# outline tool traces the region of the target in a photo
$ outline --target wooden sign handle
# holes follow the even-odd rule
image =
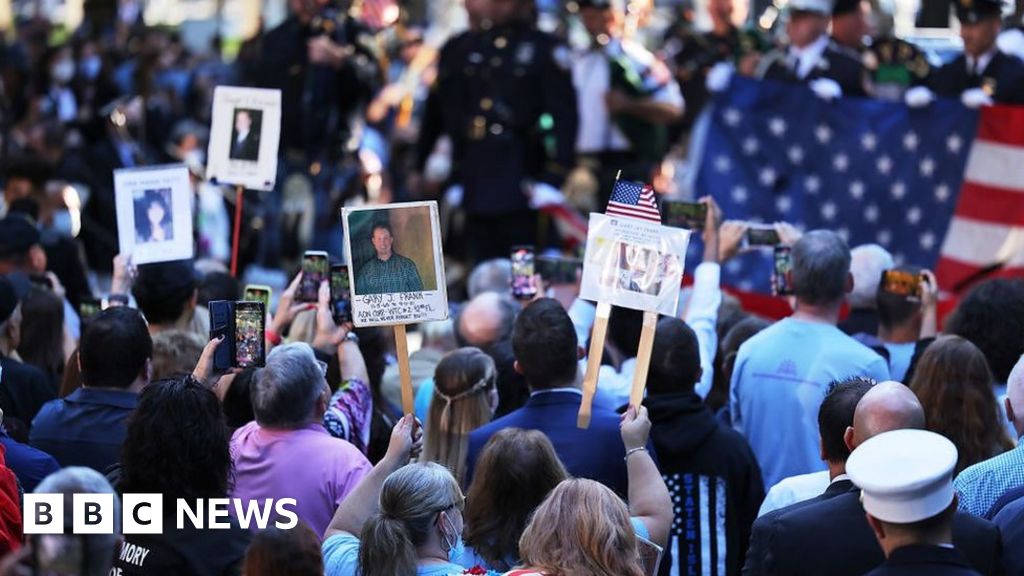
[[[638,409],[644,398],[644,394],[651,357],[658,318],[658,312],[644,312],[642,328],[630,397],[630,405]]]
[[[577,428],[585,429],[589,427],[592,414],[592,405],[596,390],[604,348],[611,309],[611,304],[602,302],[597,304],[596,318],[591,337],[586,371],[583,383],[583,398],[578,415]]]
[[[411,380],[411,374],[409,360],[408,343],[405,325],[394,325],[394,333],[401,388],[401,398],[403,414],[412,414],[414,411],[414,397]]]
[[[232,249],[230,265],[230,270],[231,276],[237,278],[237,274],[240,234],[244,196],[244,187],[240,185],[236,187],[236,196],[232,238]]]

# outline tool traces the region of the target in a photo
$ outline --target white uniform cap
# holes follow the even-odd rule
[[[846,464],[846,471],[854,484],[862,490],[862,502],[865,510],[874,517],[886,522],[897,524],[909,524],[933,517],[947,509],[955,497],[952,481],[958,453],[954,444],[944,437],[930,431],[906,429],[880,434],[864,442],[853,451]]]
[[[798,11],[819,13],[825,15],[831,15],[832,11],[832,0],[789,0],[787,9],[791,11]]]

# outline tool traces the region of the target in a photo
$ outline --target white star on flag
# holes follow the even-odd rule
[[[776,198],[775,203],[777,210],[782,213],[788,213],[792,206],[792,201],[788,195],[783,195]]]
[[[927,177],[931,177],[934,173],[936,167],[933,159],[929,157],[925,157],[920,164],[920,170],[921,174]]]
[[[913,206],[906,212],[906,217],[909,224],[915,225],[919,223],[922,217],[922,213],[921,209],[917,206]]]
[[[773,168],[769,167],[764,167],[759,173],[759,180],[763,186],[770,186],[774,185],[777,177],[777,173]]]
[[[715,169],[720,172],[724,173],[728,172],[731,168],[731,162],[728,156],[719,156],[714,160]]]
[[[892,239],[892,235],[890,231],[885,229],[882,229],[877,233],[876,238],[878,243],[884,246],[890,245]]]
[[[844,241],[848,242],[850,238],[850,230],[846,227],[841,227],[836,230],[836,234],[841,237]]]
[[[769,122],[769,129],[772,134],[777,137],[782,137],[785,133],[787,129],[787,125],[784,119],[780,117],[772,117]]]
[[[879,216],[879,209],[877,205],[873,204],[869,204],[865,209],[863,214],[864,218],[867,222],[873,223],[877,221]]]
[[[876,163],[879,173],[883,175],[888,175],[893,167],[893,163],[891,159],[887,156],[883,156],[879,157]]]
[[[821,212],[823,218],[827,220],[832,221],[836,216],[838,212],[837,206],[832,201],[827,201],[822,205]]]
[[[746,202],[748,197],[748,193],[746,188],[742,186],[737,186],[732,189],[731,194],[732,199],[736,202],[741,204]]]
[[[836,171],[841,172],[846,171],[849,165],[849,159],[844,153],[839,153],[834,157],[833,161],[833,165]]]
[[[919,238],[921,247],[926,250],[929,250],[933,248],[936,242],[936,239],[934,234],[930,232],[925,232]]]
[[[865,187],[864,183],[858,180],[854,180],[850,185],[850,193],[852,197],[859,200],[864,196],[865,191]]]
[[[869,152],[875,150],[877,143],[877,137],[872,133],[868,132],[863,135],[861,139],[861,143],[864,149]]]
[[[802,148],[798,146],[792,146],[787,150],[787,154],[791,162],[795,164],[799,164],[803,161],[804,157],[804,153]]]
[[[913,151],[917,148],[919,141],[918,136],[913,132],[908,132],[903,139],[903,146],[909,151]]]
[[[940,202],[944,202],[949,199],[950,195],[950,187],[944,183],[937,186],[934,193],[936,200]]]
[[[747,138],[743,141],[742,145],[744,152],[748,155],[752,155],[756,154],[759,149],[759,145],[758,140],[752,136]]]
[[[896,181],[898,182],[893,183],[890,189],[891,194],[894,199],[899,200],[903,198],[906,194],[906,187],[904,183],[900,181]]]
[[[948,151],[955,154],[959,153],[962,147],[963,142],[960,136],[956,134],[952,134],[947,138],[946,142]]]
[[[832,136],[832,132],[830,128],[826,125],[822,124],[815,128],[815,136],[818,141],[823,144],[827,144],[831,140]]]
[[[740,123],[742,119],[742,115],[737,109],[733,108],[727,108],[723,113],[723,118],[727,125],[736,127]]]
[[[805,188],[809,194],[816,195],[820,189],[821,184],[820,180],[817,176],[811,175],[805,178],[804,185]]]

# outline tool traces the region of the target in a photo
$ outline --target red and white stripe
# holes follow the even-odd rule
[[[963,183],[956,209],[945,238],[936,272],[941,286],[948,290],[960,291],[976,280],[997,276],[1024,276],[1024,107],[983,107],[979,121],[978,132],[969,155]]]

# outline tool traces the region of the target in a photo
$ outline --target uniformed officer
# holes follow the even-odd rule
[[[1019,104],[1024,103],[1024,64],[1018,59],[1003,53],[997,46],[996,41],[1001,29],[1001,0],[956,0],[956,14],[961,23],[960,33],[964,44],[964,53],[935,72],[930,83],[931,89],[940,96],[960,98],[965,105],[972,107],[995,103]]]
[[[617,174],[621,169],[623,179],[649,181],[653,170],[661,161],[668,147],[667,125],[681,119],[685,102],[667,67],[639,44],[623,38],[624,11],[609,0],[579,0],[578,5],[580,19],[590,38],[590,47],[574,55],[573,77],[580,120],[576,143],[581,162],[587,164],[596,174],[599,185],[595,209],[602,209],[607,203]]]
[[[757,76],[764,79],[805,83],[821,97],[834,98],[842,95],[851,96],[865,96],[864,70],[860,61],[840,51],[833,46],[827,31],[832,9],[830,0],[792,0],[788,6],[788,20],[786,24],[786,33],[789,43],[787,47],[771,52],[762,59],[758,66]]]
[[[531,195],[555,192],[574,165],[577,124],[576,100],[571,77],[571,52],[554,37],[535,29],[530,0],[492,0],[488,5],[481,31],[467,33],[462,40],[442,53],[434,91],[444,131],[453,143],[453,183],[463,186],[462,207],[466,215],[467,248],[473,261],[496,257],[507,257],[513,244],[535,243],[539,226],[537,212],[530,208]]]
[[[275,88],[282,90],[282,110],[280,148],[283,161],[279,163],[278,188],[282,186],[286,175],[297,172],[307,175],[312,181],[317,215],[314,247],[337,250],[338,244],[328,245],[328,230],[340,228],[335,210],[340,190],[336,183],[341,164],[352,159],[358,148],[362,112],[382,82],[380,66],[372,47],[372,36],[366,27],[327,0],[290,0],[291,14],[282,24],[268,32],[262,43],[262,54],[254,83],[260,87]],[[273,249],[263,259],[273,263],[277,255]],[[274,226],[276,214],[270,212],[268,226]],[[278,234],[265,234],[268,242]],[[273,195],[270,200],[279,203],[280,199]]]
[[[832,10],[831,36],[834,48],[856,60],[861,60],[862,54],[865,47],[865,39],[870,33],[870,25],[869,20],[871,9],[868,0],[835,0]]]
[[[846,464],[846,471],[854,485],[861,489],[861,498],[868,522],[886,556],[886,561],[867,576],[969,576],[977,574],[953,545],[952,529],[957,503],[952,481],[958,455],[957,448],[945,437],[930,431],[905,429],[880,434],[864,442],[853,451]]]

